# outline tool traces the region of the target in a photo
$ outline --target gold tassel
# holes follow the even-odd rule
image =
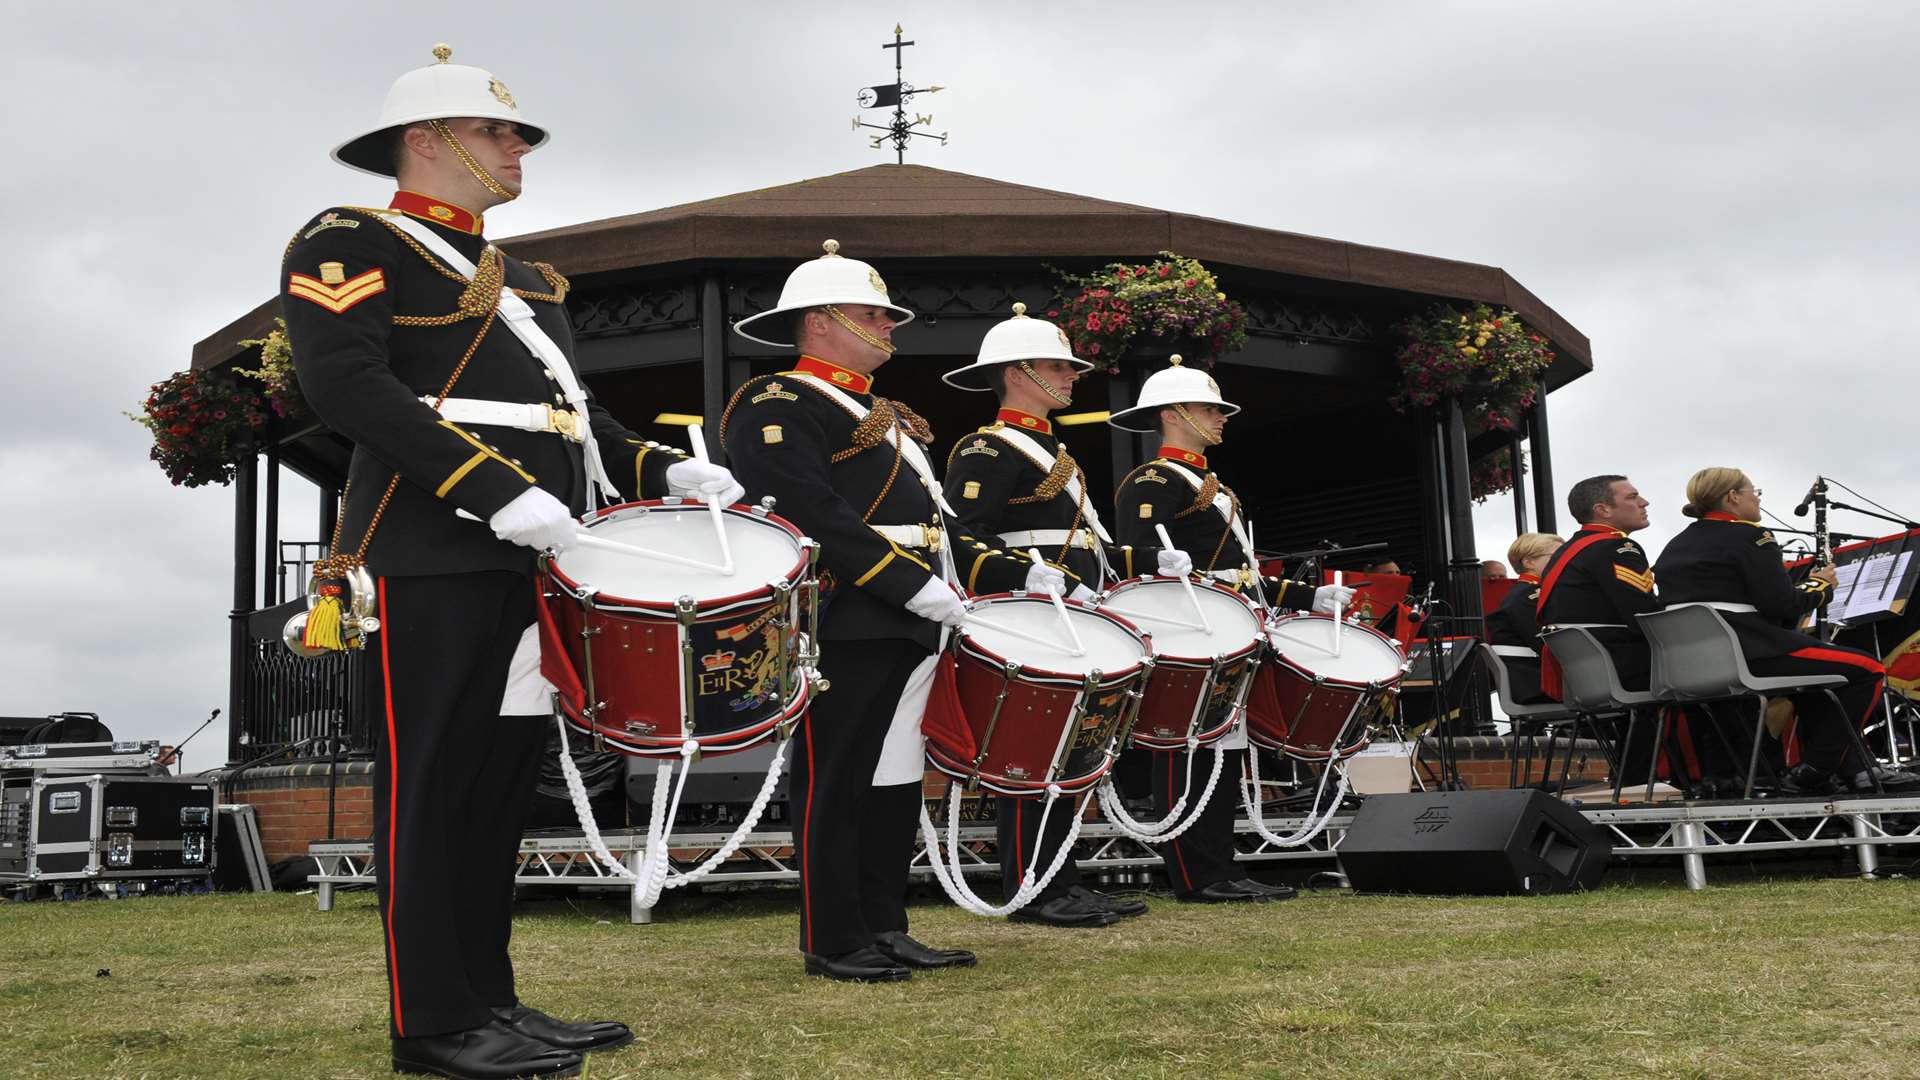
[[[319,586],[320,598],[308,613],[302,642],[309,648],[339,651],[346,648],[341,636],[342,620],[341,584],[330,583]]]

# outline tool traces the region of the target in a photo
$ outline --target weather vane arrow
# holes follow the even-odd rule
[[[897,24],[894,31],[894,41],[880,47],[895,50],[896,80],[892,83],[861,88],[856,95],[856,102],[863,109],[891,108],[893,112],[890,124],[877,124],[868,122],[857,116],[852,120],[853,130],[871,129],[884,133],[869,137],[871,148],[878,149],[891,142],[896,150],[896,164],[904,164],[904,151],[914,137],[936,138],[942,146],[946,144],[948,135],[945,131],[937,135],[916,128],[930,126],[934,120],[931,114],[916,114],[909,120],[905,104],[917,95],[936,93],[946,88],[937,84],[922,89],[904,81],[902,60],[904,48],[914,45],[913,41],[903,39],[903,28]]]

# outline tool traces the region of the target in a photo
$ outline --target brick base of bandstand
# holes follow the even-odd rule
[[[306,854],[312,841],[328,839],[328,762],[254,768],[234,780],[221,794],[221,801],[253,805],[268,862]],[[339,776],[334,795],[333,838],[365,839],[372,831],[372,762],[351,761],[338,763]],[[1512,740],[1506,736],[1465,736],[1454,739],[1453,751],[1462,780],[1471,789],[1498,789],[1510,787]],[[1556,741],[1550,776],[1545,771],[1546,738],[1536,739],[1530,764],[1523,741],[1518,787],[1559,781],[1568,750],[1568,739]],[[1607,778],[1607,760],[1596,742],[1584,739],[1573,745],[1570,784],[1597,783]],[[1440,747],[1435,739],[1423,739],[1418,760],[1419,778],[1430,787],[1438,781]],[[950,779],[930,770],[924,783],[927,799],[943,799]]]

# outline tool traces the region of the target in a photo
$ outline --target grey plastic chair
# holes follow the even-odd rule
[[[1537,657],[1535,650],[1512,646],[1496,646],[1482,642],[1477,647],[1493,678],[1500,707],[1513,725],[1513,741],[1510,756],[1510,787],[1518,787],[1520,772],[1520,746],[1519,731],[1523,724],[1534,729],[1545,728],[1549,734],[1542,774],[1543,780],[1550,775],[1560,725],[1570,721],[1574,724],[1564,773],[1570,774],[1573,741],[1577,741],[1580,713],[1559,703],[1520,704],[1515,699],[1512,674],[1508,668],[1502,650],[1517,649],[1528,656]],[[1533,756],[1533,740],[1530,736],[1527,745],[1527,770],[1530,775]],[[1562,789],[1567,781],[1563,774]]]
[[[1627,630],[1623,624],[1561,624],[1541,628],[1540,639],[1552,652],[1561,670],[1563,703],[1596,722],[1593,729],[1598,732],[1597,717],[1626,711],[1629,723],[1618,756],[1609,754],[1609,762],[1616,762],[1613,800],[1617,803],[1625,782],[1625,757],[1642,708],[1658,704],[1651,692],[1627,690],[1622,684],[1617,669],[1606,647],[1593,632],[1597,630]],[[1660,746],[1665,735],[1663,714],[1657,724],[1647,782],[1648,801],[1652,800]]]
[[[1847,685],[1846,676],[1756,676],[1750,669],[1736,631],[1720,610],[1703,603],[1690,603],[1636,616],[1652,648],[1650,691],[1662,701],[1704,704],[1717,701],[1757,699],[1757,714],[1743,797],[1751,798],[1757,771],[1767,709],[1772,698],[1804,693],[1821,693],[1828,699],[1879,793],[1885,794],[1872,770],[1873,759],[1833,688]]]

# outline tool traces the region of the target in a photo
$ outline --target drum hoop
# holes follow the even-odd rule
[[[627,597],[603,591],[589,593],[549,557],[544,555],[540,559],[543,572],[577,601],[591,598],[596,607],[665,612],[677,611],[677,600],[651,600]],[[786,571],[780,582],[792,587],[803,580],[808,560],[804,545],[807,539],[792,523],[771,513],[763,515],[725,506],[723,513],[777,528],[801,545],[795,564]],[[667,503],[663,500],[643,500],[605,508],[590,515],[586,527],[614,519],[615,513],[625,517],[639,516],[635,511],[678,513],[706,513],[706,507],[696,503]],[[764,583],[749,591],[710,599],[696,600],[696,612],[703,614],[713,609],[773,596],[773,584]]]
[[[1000,655],[967,634],[963,628],[953,634],[953,647],[996,670],[1005,671],[1011,666],[1014,680],[1037,685],[1058,685],[1076,688],[1085,684],[1087,676],[1033,666],[1017,659]],[[1143,652],[1142,656],[1125,667],[1111,670],[1101,669],[1101,678],[1096,685],[1103,689],[1109,689],[1140,674],[1151,654]]]
[[[1404,676],[1405,672],[1396,667],[1389,677],[1376,680],[1359,681],[1316,673],[1294,660],[1273,643],[1269,635],[1263,634],[1268,650],[1279,664],[1300,675],[1324,684],[1360,690],[1383,689],[1397,684]],[[1405,656],[1390,637],[1365,624],[1348,623],[1345,628],[1350,632],[1356,632],[1369,636],[1384,645],[1396,655]],[[1298,612],[1282,617],[1271,624],[1275,629],[1299,620],[1331,621],[1332,615],[1321,612]]]
[[[793,721],[805,712],[810,700],[811,680],[803,672],[797,675],[791,700],[783,702],[780,711],[747,727],[707,737],[696,734],[693,738],[704,754],[719,755],[746,750],[758,745],[777,732],[782,725]],[[563,720],[569,728],[583,735],[596,738],[614,747],[626,756],[646,758],[678,757],[686,737],[646,736],[605,729],[583,722],[574,711],[563,704],[560,711]]]
[[[1157,653],[1153,658],[1157,667],[1172,667],[1186,669],[1210,669],[1214,662],[1214,657],[1196,657],[1166,653]],[[1236,652],[1221,654],[1220,659],[1223,667],[1238,663],[1258,654],[1265,643],[1263,635]]]

